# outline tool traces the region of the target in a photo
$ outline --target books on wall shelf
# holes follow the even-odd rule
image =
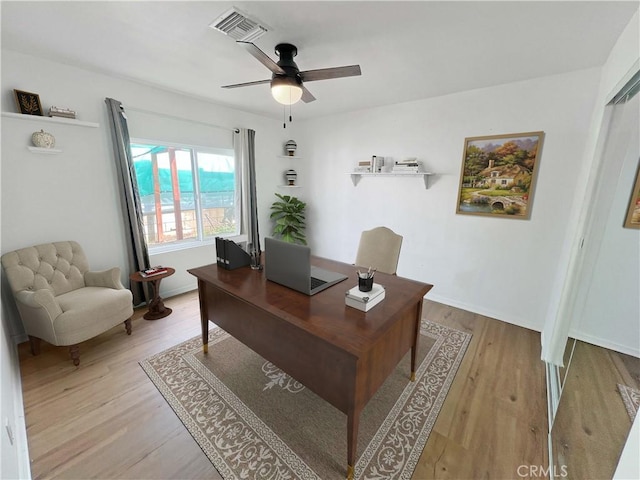
[[[415,157],[400,161],[396,161],[392,167],[391,171],[394,173],[418,173],[422,172],[422,162],[418,161]]]
[[[368,161],[359,161],[357,166],[354,168],[354,172],[361,173],[367,173],[371,172],[371,162],[367,160]]]
[[[69,109],[55,106],[51,106],[49,110],[48,117],[60,117],[65,118],[76,119],[76,111]]]
[[[359,161],[358,164],[354,169],[354,173],[378,173],[382,172],[384,165],[384,157],[375,155],[371,157],[371,160]]]
[[[169,270],[165,267],[161,266],[154,266],[156,267],[151,267],[147,269],[140,271],[140,275],[145,278],[165,273]]]

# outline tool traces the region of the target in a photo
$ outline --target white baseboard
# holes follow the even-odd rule
[[[426,299],[461,309],[491,318],[538,332],[542,332],[542,327],[538,325],[535,325],[529,320],[521,318],[516,318],[510,315],[507,315],[500,312],[490,310],[474,305],[466,304],[463,302],[435,294],[429,293],[425,296]]]
[[[587,334],[574,331],[570,331],[569,336],[578,340],[604,348],[639,358],[640,358],[640,348],[621,344]],[[638,339],[631,339],[637,342]]]
[[[189,286],[184,286],[177,288],[165,291],[163,291],[161,295],[163,299],[169,298],[175,296],[196,290],[198,289],[193,286],[194,285],[187,285]]]
[[[15,345],[29,341],[29,338],[27,334],[26,333],[22,333],[22,334],[15,335],[13,338]]]

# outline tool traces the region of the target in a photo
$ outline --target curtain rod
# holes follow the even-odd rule
[[[149,110],[139,108],[135,107],[123,107],[126,114],[127,109],[128,110],[136,112],[144,113],[161,116],[178,120],[188,122],[195,123],[203,125],[220,129],[226,130],[237,133],[239,132],[239,128],[232,128],[213,124],[197,120],[188,119],[172,115]]]

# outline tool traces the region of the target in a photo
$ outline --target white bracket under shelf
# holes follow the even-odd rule
[[[423,177],[424,184],[426,189],[430,188],[429,187],[428,180],[430,175],[431,176],[436,174],[428,172],[408,173],[386,172],[375,173],[367,172],[350,172],[349,174],[351,177],[354,186],[356,186],[362,177]]]

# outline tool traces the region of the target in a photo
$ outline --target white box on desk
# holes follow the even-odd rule
[[[346,292],[345,301],[346,305],[357,309],[366,312],[382,301],[385,297],[385,289],[382,285],[374,283],[371,291],[365,292],[360,291],[357,285]]]

